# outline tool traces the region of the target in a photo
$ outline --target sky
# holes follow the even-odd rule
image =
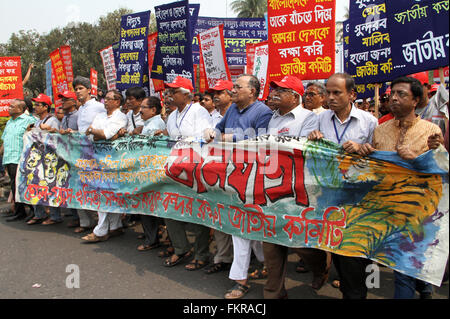
[[[86,0],[42,0],[38,1],[28,0],[0,0],[0,43],[6,43],[9,39],[12,33],[16,33],[20,30],[35,30],[42,35],[57,27],[64,27],[70,22],[84,22],[95,23],[100,16],[104,16],[108,13],[120,8],[125,7],[136,12],[146,11],[150,9],[153,13],[154,7],[167,3],[174,2],[170,0]],[[190,3],[200,3],[200,16],[217,17],[225,17],[232,18],[237,16],[230,8],[231,0],[191,0]],[[342,21],[345,9],[349,4],[349,0],[337,0],[337,21]]]

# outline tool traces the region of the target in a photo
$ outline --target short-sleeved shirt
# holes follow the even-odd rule
[[[69,128],[75,131],[78,131],[78,111],[76,110],[72,111],[74,112],[70,112],[63,117],[60,127],[65,130],[69,129]]]
[[[203,137],[204,130],[208,128],[213,128],[212,119],[208,111],[198,103],[193,103],[185,106],[181,113],[178,109],[170,113],[169,117],[167,121],[167,130],[171,138],[192,137],[198,139],[202,139]]]
[[[148,135],[153,136],[156,131],[160,130],[164,130],[166,129],[166,125],[164,121],[162,119],[160,115],[157,115],[145,121],[144,122],[144,126],[141,134],[144,135]]]
[[[447,91],[443,85],[439,85],[438,89],[435,95],[430,99],[428,104],[423,108],[415,110],[416,114],[420,116],[422,120],[423,119],[433,123],[439,126],[441,130],[442,134],[444,134],[446,129],[446,120],[448,120],[449,116],[446,103],[449,101],[449,95]]]
[[[215,126],[222,120],[223,116],[215,109],[214,108],[213,112],[210,113],[213,123],[213,127],[217,127]]]
[[[36,120],[34,117],[23,114],[15,119],[11,118],[7,123],[3,132],[2,137],[4,149],[2,164],[4,165],[9,164],[18,164],[23,150],[23,137],[25,133],[28,126],[36,122]]]
[[[102,113],[97,115],[91,125],[93,129],[98,129],[103,130],[105,136],[107,140],[111,139],[115,135],[116,135],[121,128],[127,128],[127,118],[125,114],[120,111],[120,109],[116,109],[111,115],[107,115],[107,113]]]
[[[134,114],[132,110],[130,110],[126,115],[128,119],[127,131],[128,133],[132,133],[135,128],[140,126],[144,126],[144,120],[142,120],[140,112],[137,113],[139,114]]]
[[[40,128],[40,125],[43,124],[48,125],[52,128],[57,129],[59,130],[60,126],[60,123],[58,119],[54,116],[50,114],[47,117],[41,120],[36,121],[34,127],[36,128]]]
[[[78,118],[77,122],[78,126],[78,131],[82,134],[84,134],[91,124],[94,119],[98,114],[102,114],[106,115],[106,110],[103,104],[99,102],[94,99],[91,99],[88,101],[78,109]]]
[[[423,120],[418,116],[411,126],[402,130],[399,121],[394,119],[388,121],[382,124],[375,129],[372,144],[375,149],[381,151],[390,151],[397,152],[397,146],[406,146],[413,152],[419,155],[429,150],[428,145],[428,136],[435,134],[443,134],[437,125],[425,120]]]
[[[331,110],[327,110],[319,114],[319,129],[323,134],[325,139],[329,140],[341,145],[348,141],[352,141],[361,144],[367,143],[371,144],[374,130],[378,124],[378,120],[373,115],[368,112],[363,111],[353,106],[352,107],[349,117],[343,122],[340,121],[335,112]]]
[[[271,109],[260,101],[256,101],[241,111],[235,103],[234,103],[229,107],[223,118],[215,127],[222,133],[229,134],[233,134],[233,141],[238,141],[252,138],[261,134],[266,134],[268,125],[273,113]]]
[[[300,106],[297,106],[291,111],[284,115],[280,115],[279,110],[275,111],[268,125],[268,131],[270,135],[276,135],[306,137],[313,131],[319,128],[317,115],[311,111],[305,109]]]

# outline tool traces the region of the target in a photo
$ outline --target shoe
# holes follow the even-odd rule
[[[7,223],[8,222],[11,222],[21,220],[26,218],[26,214],[17,214],[19,215],[14,215],[10,217],[6,218]]]
[[[93,233],[91,233],[86,236],[82,237],[81,239],[85,241],[85,243],[94,243],[101,242],[105,241],[109,239],[109,235],[108,234],[104,236],[98,236]]]
[[[314,276],[311,286],[314,290],[318,290],[327,282],[328,278],[328,274],[321,276]]]
[[[109,231],[108,235],[110,236],[108,237],[116,237],[121,235],[125,235],[123,234],[125,233],[123,228],[119,228],[114,230]]]
[[[207,274],[211,274],[223,271],[227,271],[228,270],[231,268],[231,263],[227,263],[221,262],[220,263],[216,263],[211,265],[207,267],[204,271]]]
[[[224,299],[237,299],[241,298],[246,295],[250,287],[250,286],[243,285],[238,283],[234,286],[229,290],[227,292],[224,297],[226,298]]]
[[[145,251],[154,249],[160,247],[161,245],[160,243],[156,243],[151,245],[142,244],[137,247],[137,250],[140,251]]]
[[[56,221],[49,218],[47,219],[43,222],[42,221],[42,225],[52,225],[62,223],[62,220],[60,220]]]
[[[179,255],[177,255],[175,254],[166,259],[163,264],[166,267],[172,267],[178,264],[184,260],[188,258],[192,255],[191,251],[189,251],[183,254]],[[178,258],[174,261],[172,261],[172,257],[175,255]]]
[[[204,268],[207,264],[207,261],[193,260],[185,266],[185,269],[189,271],[193,271]]]

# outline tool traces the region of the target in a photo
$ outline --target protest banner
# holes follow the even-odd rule
[[[257,77],[260,83],[260,93],[258,97],[259,100],[265,100],[269,93],[268,71],[269,57],[269,50],[268,41],[264,41],[255,45],[255,54],[253,71],[253,75]]]
[[[265,19],[261,18],[226,18],[204,17],[198,17],[197,26],[195,30],[192,46],[193,55],[195,64],[199,64],[200,58],[199,52],[199,47],[197,35],[215,26],[224,25],[224,43],[228,66],[244,66],[247,64],[246,57],[246,45],[267,40],[267,31]]]
[[[224,46],[223,29],[223,24],[207,30],[197,35],[200,49],[200,53],[202,57],[201,62],[204,68],[206,80],[206,89],[208,90],[214,87],[219,80],[226,80],[230,81],[231,77],[227,62],[226,61],[226,55]]]
[[[150,18],[150,11],[146,11],[127,15],[123,15],[121,19],[121,27],[118,53],[119,57],[118,59],[116,87],[123,95],[128,88],[135,87],[142,87],[148,96],[149,92],[148,49],[148,30]]]
[[[108,46],[108,47],[101,50],[99,52],[102,59],[102,63],[104,68],[105,80],[106,80],[107,90],[108,90],[116,89],[116,79],[117,75],[116,70],[114,58],[114,53],[112,47],[113,46]]]
[[[386,1],[386,7],[391,40],[392,54],[393,60],[396,65],[404,66],[403,75],[416,73],[424,71],[432,70],[449,65],[449,5],[448,0],[424,0],[419,3],[414,3],[408,0]]]
[[[96,96],[97,96],[98,92],[98,73],[95,69],[91,68],[90,71],[91,92],[91,95]]]
[[[67,79],[68,86],[70,91],[74,91],[73,84],[72,84],[74,79],[73,68],[72,60],[71,47],[67,45],[60,47],[60,52],[64,67]]]
[[[155,54],[156,50],[158,33],[157,32],[150,34],[148,37],[148,56],[149,74],[151,74],[151,68],[153,64]],[[162,80],[152,79],[150,89],[151,95],[155,95],[156,92],[159,92],[164,90],[164,83]]]
[[[448,84],[449,82],[449,68],[448,66],[444,68],[442,68],[442,75],[444,79],[444,82]],[[433,73],[433,78],[435,83],[441,83],[441,77],[439,73],[439,70],[434,70]]]
[[[182,76],[194,82],[192,54],[192,45],[189,4],[187,0],[180,1],[155,7],[155,13],[157,25],[158,35],[156,50],[151,73],[151,78],[162,80],[169,83],[173,81],[177,76]]]
[[[50,53],[50,58],[52,65],[52,71],[54,76],[53,87],[55,110],[62,106],[62,99],[58,98],[58,94],[69,90],[69,87],[64,65],[61,56],[60,51],[61,50],[57,49]]]
[[[46,95],[53,99],[53,95],[52,78],[52,73],[51,60],[49,60],[45,63],[46,81]]]
[[[245,72],[248,74],[253,74],[253,69],[255,57],[255,45],[257,45],[258,44],[251,43],[247,43],[246,46],[246,67]]]
[[[22,82],[21,61],[21,57],[0,57],[0,117],[9,116],[9,106],[14,99],[23,99],[23,87]]]
[[[335,0],[320,3],[313,0],[287,1],[269,0],[268,5],[268,37],[270,52],[269,81],[280,80],[285,76],[293,75],[305,80],[326,79],[334,73],[335,67]]]
[[[24,150],[18,166],[16,195],[19,201],[30,204],[121,213],[151,215],[203,225],[240,237],[294,247],[316,248],[341,255],[367,258],[401,272],[436,285],[440,285],[447,261],[449,237],[448,186],[448,154],[443,147],[426,153],[411,161],[402,161],[395,152],[375,152],[369,158],[345,153],[341,146],[325,140],[313,142],[304,138],[273,136],[261,136],[256,139],[232,143],[208,144],[183,141],[176,142],[164,137],[135,136],[109,141],[92,142],[87,136],[76,133],[69,136],[49,133],[36,129],[24,134]]]

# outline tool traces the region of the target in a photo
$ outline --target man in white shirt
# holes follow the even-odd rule
[[[116,90],[112,90],[107,92],[105,99],[105,105],[107,113],[104,113],[97,115],[92,123],[86,131],[86,135],[93,137],[94,141],[103,140],[113,140],[117,138],[119,130],[127,126],[127,117],[120,110],[123,100],[122,95]],[[117,213],[109,213],[98,211],[98,223],[93,232],[81,238],[87,243],[93,243],[107,240],[111,236],[123,234],[121,219],[121,214]]]
[[[219,123],[222,118],[220,114],[216,109],[213,99],[214,99],[214,94],[210,92],[205,92],[203,95],[201,102],[200,100],[200,105],[204,107],[209,113],[211,117],[213,122],[213,123],[214,128],[216,124]]]
[[[165,83],[165,87],[169,88],[166,99],[168,103],[178,108],[170,114],[167,123],[167,132],[172,139],[177,139],[191,137],[201,140],[205,129],[212,129],[212,121],[211,117],[206,109],[199,105],[193,103],[193,87],[191,81],[178,75],[172,83]],[[190,257],[191,253],[191,246],[186,235],[186,227],[189,225],[195,236],[194,251],[194,259],[184,268],[187,270],[195,270],[205,267],[209,258],[209,228],[201,225],[169,219],[165,220],[167,228],[175,253],[164,261],[164,266],[169,267],[175,266],[185,259]]]
[[[78,103],[80,103],[77,114],[78,114],[77,123],[79,133],[84,134],[91,124],[97,114],[107,114],[104,105],[91,97],[91,84],[89,79],[78,75],[73,81],[73,85]],[[85,210],[79,209],[78,213],[80,221],[80,227],[75,228],[74,233],[81,233],[95,227],[95,222],[93,215],[94,211]]]
[[[142,102],[146,96],[145,90],[140,87],[134,87],[126,90],[125,94],[126,98],[125,103],[129,111],[127,113],[128,123],[127,130],[128,134],[133,135],[137,135],[141,133],[144,125],[144,121],[142,120],[140,111]]]
[[[305,108],[313,112],[318,115],[327,109],[322,107],[325,103],[326,97],[326,88],[322,83],[318,82],[311,82],[306,85],[305,99],[304,104]]]

